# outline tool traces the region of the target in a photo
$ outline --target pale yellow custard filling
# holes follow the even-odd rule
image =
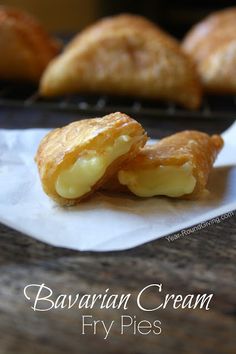
[[[191,194],[194,189],[196,184],[196,180],[192,172],[192,166],[190,163],[186,163],[181,166],[166,166],[162,165],[148,170],[121,170],[118,174],[118,178],[120,183],[127,186],[131,192],[138,196],[143,197],[150,197],[154,196],[161,195],[172,197],[178,197],[182,196],[186,194]]]
[[[55,186],[56,191],[61,197],[71,199],[78,198],[82,196],[91,191],[91,188],[101,179],[109,165],[116,159],[129,151],[133,143],[133,139],[127,135],[122,135],[114,141],[114,144],[106,148],[102,154],[98,154],[95,150],[89,150],[84,153],[82,157],[81,155],[77,160],[71,167],[66,170],[63,170],[59,175],[56,181]]]

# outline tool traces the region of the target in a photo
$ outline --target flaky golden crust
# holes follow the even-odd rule
[[[212,14],[192,28],[186,36],[183,42],[183,48],[196,62],[199,74],[206,91],[216,93],[236,93],[236,7],[216,12]]]
[[[188,162],[190,162],[193,167],[193,175],[196,180],[196,185],[192,194],[184,197],[195,198],[201,195],[205,188],[208,180],[209,174],[212,168],[217,155],[223,146],[223,139],[218,135],[210,136],[204,133],[196,131],[184,131],[170,136],[161,140],[153,146],[145,146],[135,158],[127,164],[122,166],[122,170],[146,170],[161,166],[181,166]],[[127,187],[120,185],[116,176],[108,182],[104,188],[108,190],[127,191]]]
[[[0,79],[9,80],[14,80],[38,82],[42,73],[49,62],[59,51],[60,43],[53,39],[47,34],[39,23],[31,16],[26,13],[16,9],[0,6],[0,49],[2,54],[0,56]]]
[[[76,204],[82,199],[88,196],[101,186],[105,181],[118,171],[122,163],[134,157],[144,145],[147,139],[145,132],[139,123],[124,114],[117,112],[101,118],[88,119],[74,122],[62,128],[55,129],[44,137],[40,144],[35,158],[38,168],[43,188],[46,193],[57,202],[62,205],[71,205]],[[92,188],[91,192],[76,199],[66,199],[59,196],[55,189],[55,183],[60,171],[72,165],[85,151],[92,150],[96,150],[99,155],[109,146],[113,144],[116,138],[125,134],[129,135],[134,141],[128,153],[124,154],[113,162],[107,169],[104,175]]]
[[[194,65],[188,56],[184,54],[176,40],[165,33],[155,25],[142,17],[131,15],[120,15],[114,17],[103,19],[87,29],[73,39],[65,49],[63,53],[49,64],[41,80],[40,91],[43,96],[59,95],[74,92],[94,92],[145,97],[157,99],[171,100],[190,108],[195,108],[199,106],[201,99],[201,90]]]

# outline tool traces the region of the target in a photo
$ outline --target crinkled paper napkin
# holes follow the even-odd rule
[[[77,207],[63,208],[58,206],[46,196],[42,190],[36,166],[33,159],[38,145],[41,139],[49,130],[46,129],[8,130],[0,130],[0,222],[39,240],[55,246],[86,251],[111,251],[128,249],[192,226],[213,218],[225,213],[236,209],[236,121],[233,126],[224,133],[225,145],[217,160],[208,185],[210,192],[204,199],[197,201],[174,200],[162,197],[156,198],[143,199],[122,195],[106,195],[98,192],[90,199],[81,203]]]

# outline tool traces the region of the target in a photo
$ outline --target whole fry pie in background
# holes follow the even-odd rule
[[[55,129],[43,138],[38,149],[35,159],[37,164],[43,188],[46,194],[57,202],[62,205],[72,205],[78,203],[81,199],[86,197],[105,183],[105,181],[118,171],[123,163],[134,158],[135,156],[144,145],[147,139],[145,132],[140,124],[126,115],[118,112],[101,118],[89,119],[74,122],[62,128]]]
[[[236,7],[215,12],[193,27],[186,36],[183,42],[183,48],[193,59],[196,62],[199,74],[204,87],[205,91],[215,93],[223,93],[236,94]]]
[[[173,101],[189,108],[197,108],[201,101],[201,89],[195,67],[191,60],[182,50],[178,42],[155,25],[141,16],[129,15],[120,15],[101,20],[78,35],[67,45],[63,53],[51,62],[43,75],[40,86],[40,93],[44,96],[53,96],[71,93],[89,92],[115,94]]]
[[[104,188],[106,189],[120,191],[129,191],[138,196],[143,197],[149,197],[158,195],[162,195],[172,197],[184,197],[195,198],[200,196],[205,189],[207,184],[208,178],[214,162],[223,145],[223,141],[221,137],[217,135],[210,136],[204,133],[196,131],[183,131],[163,139],[154,145],[144,147],[138,155],[130,162],[122,167],[118,174],[109,181]]]
[[[30,15],[20,10],[8,7],[0,6],[0,76],[0,80],[27,81],[38,82],[42,73],[47,65],[58,52],[60,47],[59,42],[49,36],[40,24]]]

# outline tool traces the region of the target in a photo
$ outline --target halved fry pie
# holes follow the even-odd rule
[[[150,197],[160,195],[177,198],[182,196],[193,198],[200,196],[205,189],[209,175],[216,157],[223,145],[223,141],[221,137],[217,135],[210,136],[204,133],[196,131],[184,131],[163,139],[154,145],[150,146],[145,146],[137,156],[130,162],[122,166],[118,174],[109,181],[104,188],[106,189],[120,191],[129,191],[140,197]]]
[[[139,151],[144,145],[147,139],[145,132],[140,124],[126,115],[118,112],[106,116],[102,118],[88,119],[74,122],[62,128],[56,129],[52,131],[44,137],[40,144],[35,158],[38,168],[43,188],[46,193],[57,202],[62,205],[72,205],[78,203],[81,199],[86,197],[101,186],[114,174],[120,169],[123,163],[134,158]]]
[[[182,50],[178,42],[154,24],[141,16],[129,15],[119,15],[99,21],[74,38],[65,48],[64,52],[50,63],[42,77],[40,88],[41,96],[53,96],[71,93],[90,92],[134,96],[173,101],[189,108],[196,108],[200,105],[201,97],[201,90],[195,67],[191,60]]]

